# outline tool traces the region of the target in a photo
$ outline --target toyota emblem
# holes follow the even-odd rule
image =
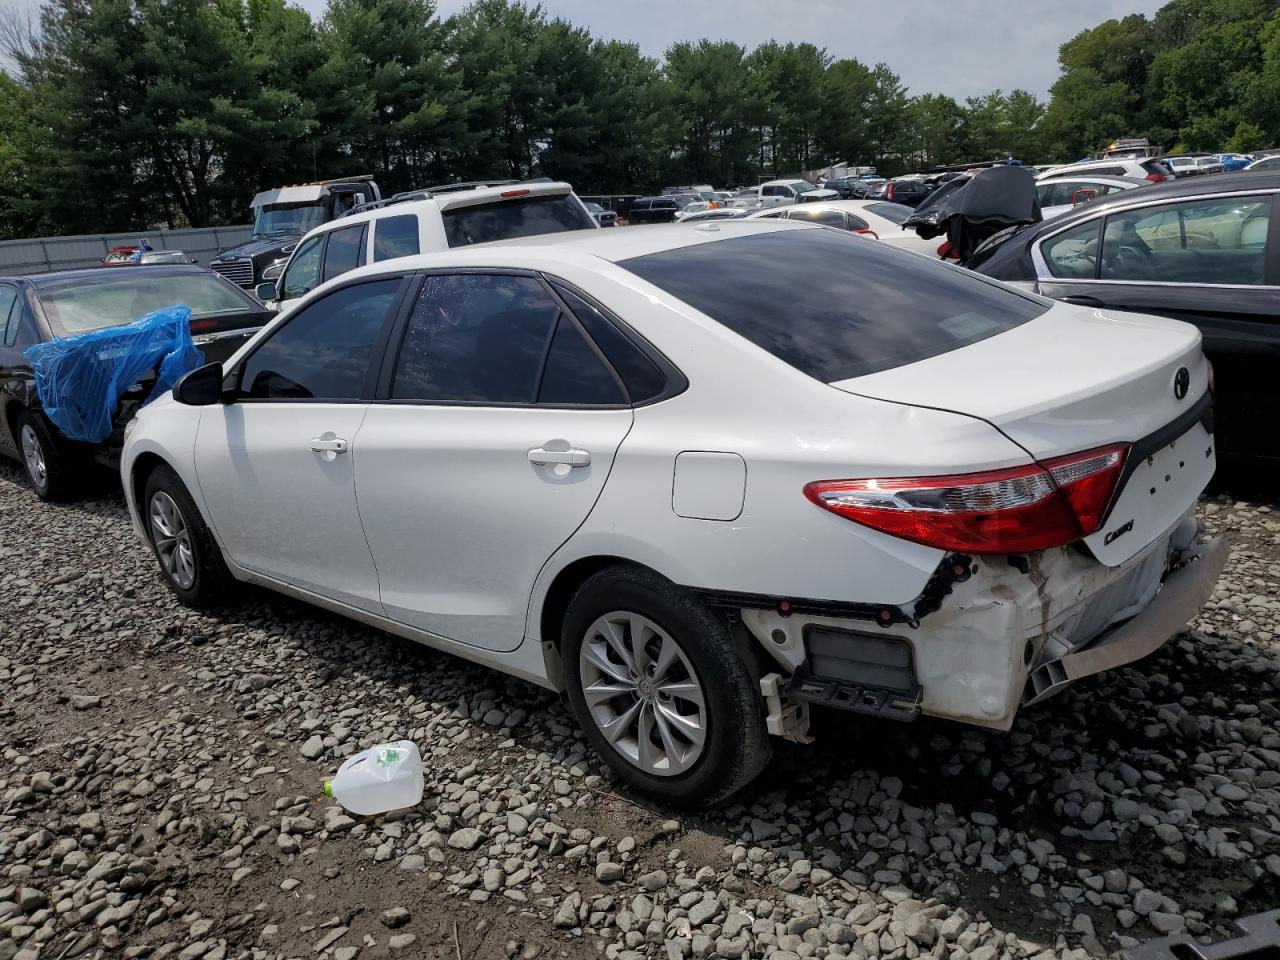
[[[1185,367],[1180,367],[1175,374],[1173,382],[1173,391],[1176,399],[1181,400],[1186,397],[1190,384],[1190,377],[1189,370]]]

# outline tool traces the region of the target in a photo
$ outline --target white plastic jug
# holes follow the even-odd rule
[[[341,766],[334,778],[324,783],[325,795],[334,798],[347,810],[358,815],[372,815],[415,805],[421,800],[424,788],[424,778],[419,750],[414,742],[403,740],[372,747],[347,759]]]

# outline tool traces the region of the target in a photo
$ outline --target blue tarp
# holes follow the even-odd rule
[[[120,399],[127,390],[159,368],[159,377],[145,403],[171,388],[181,376],[203,364],[203,356],[192,340],[189,327],[190,308],[182,304],[157,310],[132,323],[98,330],[31,346],[24,352],[34,369],[36,390],[45,414],[68,439],[99,443],[109,438]]]

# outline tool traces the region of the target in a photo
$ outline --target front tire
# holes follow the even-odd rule
[[[139,508],[164,581],[183,604],[200,609],[219,606],[228,599],[234,582],[213,537],[185,486],[176,473],[169,466],[158,466],[148,477]]]
[[[60,502],[74,499],[82,493],[87,463],[81,462],[60,443],[46,417],[38,411],[23,410],[16,419],[16,436],[18,449],[29,480],[36,495],[47,502]]]
[[[741,788],[763,769],[770,754],[760,695],[749,669],[723,621],[670,582],[649,571],[614,566],[590,577],[572,597],[563,626],[561,649],[570,704],[591,745],[625,783],[639,791],[676,806],[691,807],[713,804]]]

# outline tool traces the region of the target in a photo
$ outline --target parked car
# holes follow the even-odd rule
[[[736,208],[741,208],[754,210],[758,208],[759,196],[758,188],[744,188],[734,192],[729,201],[729,206]]]
[[[1195,176],[1206,172],[1197,162],[1200,158],[1195,156],[1179,155],[1164,158],[1163,163],[1168,167],[1179,177]]]
[[[922,178],[908,176],[889,180],[885,186],[883,197],[888,201],[912,207],[918,206],[934,189],[932,185],[928,183]]]
[[[1066,176],[1077,177],[1084,175],[1099,175],[1127,177],[1146,180],[1153,183],[1157,183],[1174,178],[1174,174],[1163,160],[1132,158],[1114,158],[1095,161],[1081,162],[1053,167],[1041,173],[1039,179],[1043,180]]]
[[[1232,153],[1214,154],[1214,159],[1218,161],[1222,164],[1224,172],[1234,172],[1245,169],[1254,161],[1254,157],[1250,155]]]
[[[91,445],[67,440],[44,412],[26,350],[39,343],[130,323],[157,309],[178,304],[191,307],[190,329],[206,360],[226,360],[274,314],[243,291],[201,267],[186,265],[156,265],[68,271],[0,279],[0,454],[20,460],[37,495],[46,500],[68,499],[79,491],[90,460],[116,466],[124,424],[149,391],[155,376],[127,388],[116,414],[117,431],[106,443]]]
[[[659,223],[668,223],[674,220],[677,212],[687,204],[674,195],[662,195],[664,196],[642,197],[633,202],[627,214],[629,223],[634,224]]]
[[[986,275],[1025,286],[1043,295],[1087,306],[1105,316],[1160,314],[1197,324],[1204,337],[1204,348],[1215,369],[1218,416],[1217,455],[1234,463],[1280,462],[1280,436],[1273,427],[1280,392],[1276,389],[1275,358],[1280,351],[1280,251],[1269,237],[1273,204],[1280,193],[1280,170],[1177,181],[1099,198],[1075,211],[992,240],[965,265]]]
[[[697,223],[712,220],[723,220],[738,219],[752,215],[753,211],[751,208],[722,206],[714,209],[707,209],[679,217],[677,222],[684,223]]]
[[[793,206],[749,214],[750,219],[777,219],[828,226],[862,235],[891,244],[897,248],[937,258],[937,242],[924,240],[913,231],[903,229],[901,225],[911,213],[911,209],[904,205],[884,201],[846,200]]]
[[[379,263],[328,283],[273,323],[225,365],[202,367],[138,415],[120,467],[132,519],[174,595],[191,606],[220,602],[237,580],[259,584],[565,693],[587,739],[625,784],[678,804],[714,803],[762,771],[774,736],[806,740],[810,704],[905,720],[928,714],[1007,731],[1017,712],[1084,676],[1149,655],[1207,599],[1227,554],[1222,541],[1199,542],[1194,506],[1215,465],[1207,425],[1208,372],[1194,327],[1154,316],[1110,321],[848,233],[795,223],[740,221],[706,231],[680,225],[536,238]]]
[[[1151,185],[1149,181],[1135,178],[1102,176],[1085,176],[1080,178],[1062,177],[1038,180],[1036,186],[1043,219],[1049,219],[1069,211],[1090,200],[1113,193]]]
[[[711,210],[717,209],[719,205],[719,201],[697,200],[686,205],[677,212],[674,219],[678,222],[684,220],[693,215]]]
[[[600,227],[616,227],[618,224],[618,216],[616,212],[611,210],[606,209],[598,203],[594,202],[584,202],[586,208],[592,217]]]
[[[1246,166],[1244,169],[1251,172],[1267,170],[1280,170],[1280,155],[1273,155],[1258,158]]]
[[[264,281],[277,280],[300,239],[315,227],[338,218],[357,206],[381,198],[379,187],[370,175],[360,176],[280,187],[259,192],[252,200],[253,228],[251,239],[223,252],[209,262],[210,269],[246,290],[251,290]]]
[[[197,262],[181,250],[157,250],[144,243],[142,244],[119,246],[112,248],[107,257],[102,260],[102,265],[111,267],[135,265],[173,264],[177,263],[186,264]]]
[[[883,178],[862,176],[853,182],[852,187],[852,198],[859,199],[869,196],[869,192],[887,182]]]
[[[855,196],[854,189],[859,180],[857,176],[846,176],[830,179],[822,185],[827,189],[833,190],[838,193],[840,199],[850,199]]]
[[[1201,174],[1207,174],[1220,173],[1224,172],[1225,167],[1221,160],[1212,156],[1196,158],[1196,165]]]
[[[839,199],[837,191],[817,187],[807,181],[800,179],[782,179],[763,183],[757,189],[757,207],[764,208],[811,202],[822,202]]]
[[[255,291],[260,300],[285,310],[322,283],[362,265],[430,251],[527,236],[598,228],[598,222],[566,182],[547,181],[475,185],[436,193],[430,190],[409,192],[359,207],[340,219],[314,229],[299,242],[279,280],[263,282]]]

